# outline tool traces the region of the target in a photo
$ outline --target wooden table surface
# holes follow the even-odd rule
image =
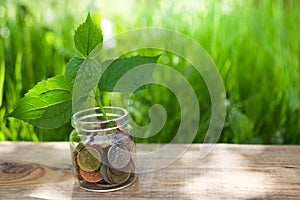
[[[81,189],[74,183],[71,171],[71,162],[69,144],[65,142],[34,143],[30,142],[0,142],[0,199],[115,199],[187,199],[191,200],[202,199],[296,199],[300,199],[300,146],[281,146],[247,145],[217,144],[211,153],[206,158],[200,158],[199,149],[202,145],[194,144],[177,160],[167,167],[155,172],[140,174],[138,180],[131,186],[122,190],[108,193],[98,193],[85,191]],[[137,149],[148,148],[154,146],[139,144]],[[162,158],[158,158],[157,163]]]

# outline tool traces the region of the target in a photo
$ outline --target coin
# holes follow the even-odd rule
[[[102,164],[100,168],[100,172],[103,178],[107,183],[112,184],[114,184],[112,182],[107,175],[107,166],[103,164]]]
[[[114,175],[121,175],[125,172],[132,172],[134,168],[133,166],[134,166],[132,162],[132,160],[127,166],[121,169],[115,169],[111,167],[110,170]]]
[[[80,143],[74,148],[72,158],[73,169],[73,173],[74,177],[80,180],[82,180],[83,179],[80,174],[79,172],[79,168],[80,169],[76,159],[77,159],[77,156],[80,151],[85,147],[83,143]]]
[[[131,152],[133,152],[135,147],[135,145],[131,138],[129,137],[131,136],[124,136],[122,141],[120,141],[119,145],[122,145],[122,147],[126,147],[127,150]]]
[[[108,177],[111,181],[112,182],[116,184],[121,184],[125,182],[129,179],[131,173],[127,172],[123,172],[119,171],[118,174],[119,175],[117,175],[113,173],[112,174],[111,168],[107,168],[107,175]]]
[[[113,146],[112,145],[108,151],[107,156],[107,158],[109,163],[113,168],[117,169],[121,169],[127,166],[131,159],[131,153],[126,149],[124,149],[116,145]]]
[[[110,178],[109,176],[108,178],[108,173],[111,173],[108,171],[108,167],[106,165],[102,164],[100,168],[100,172],[103,178],[104,179],[100,182],[96,183],[97,186],[103,188],[111,188],[116,187],[120,185],[119,183],[114,183]]]
[[[104,154],[104,153],[101,145],[99,144],[92,144],[91,147],[92,147],[98,151],[100,154],[102,158]]]
[[[76,161],[75,162],[75,158],[72,158],[73,170],[73,176],[78,179],[81,180],[82,178],[79,172],[79,168],[80,169]]]
[[[91,172],[97,170],[101,165],[101,160],[102,158],[99,152],[95,149],[93,147],[87,146],[78,153],[77,158],[77,162],[80,168],[87,172]]]
[[[79,143],[75,148],[73,152],[74,154],[75,155],[76,155],[85,147],[83,143]]]
[[[110,146],[109,143],[103,143],[99,144],[103,149],[109,147]]]
[[[116,132],[113,136],[114,140],[113,138],[113,144],[118,144],[122,142],[125,138],[125,136],[119,132]]]
[[[120,126],[121,127],[119,127],[116,129],[120,132],[126,132],[125,128]]]
[[[89,172],[83,171],[85,170],[80,169],[80,174],[84,180],[85,180],[89,182],[94,183],[101,181],[103,178],[99,171]]]
[[[117,176],[120,176],[124,174],[124,171],[115,169],[113,168],[111,168],[109,169],[111,173]],[[126,171],[125,170],[125,172],[126,172]]]

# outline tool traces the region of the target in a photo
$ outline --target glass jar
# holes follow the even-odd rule
[[[103,108],[106,115],[105,117],[98,106],[80,111],[74,114],[72,118],[72,125],[74,128],[70,136],[70,144],[73,167],[73,173],[76,181],[81,188],[86,190],[100,192],[115,191],[129,186],[136,180],[137,176],[135,172],[136,164],[135,154],[136,150],[135,144],[130,135],[131,129],[128,123],[129,119],[128,113],[125,109],[117,107],[105,107]]]

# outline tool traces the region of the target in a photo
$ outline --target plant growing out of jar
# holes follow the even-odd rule
[[[129,117],[128,111],[124,108],[108,106],[103,106],[100,99],[100,95],[102,91],[115,92],[114,87],[120,77],[130,70],[140,65],[151,63],[156,63],[159,56],[150,57],[144,56],[138,56],[124,57],[107,60],[103,62],[98,62],[95,57],[94,53],[102,47],[103,39],[102,31],[92,20],[89,13],[84,23],[79,26],[75,32],[74,39],[75,45],[82,57],[73,57],[66,65],[65,74],[52,77],[38,83],[21,98],[12,112],[7,115],[7,117],[14,117],[26,121],[39,128],[52,129],[60,127],[72,120],[72,125],[74,129],[70,135],[70,143],[74,177],[81,188],[92,191],[97,191],[101,192],[117,190],[131,185],[136,179],[135,168],[135,145],[131,137],[131,127],[128,125]],[[96,88],[88,83],[97,81]],[[97,75],[101,74],[101,80]]]

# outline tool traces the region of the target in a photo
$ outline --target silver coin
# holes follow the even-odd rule
[[[113,147],[112,145],[108,151],[107,157],[108,161],[111,166],[112,167],[116,169],[121,169],[127,166],[131,159],[131,155],[130,151],[127,150],[127,148],[121,148],[121,146],[115,145]]]

